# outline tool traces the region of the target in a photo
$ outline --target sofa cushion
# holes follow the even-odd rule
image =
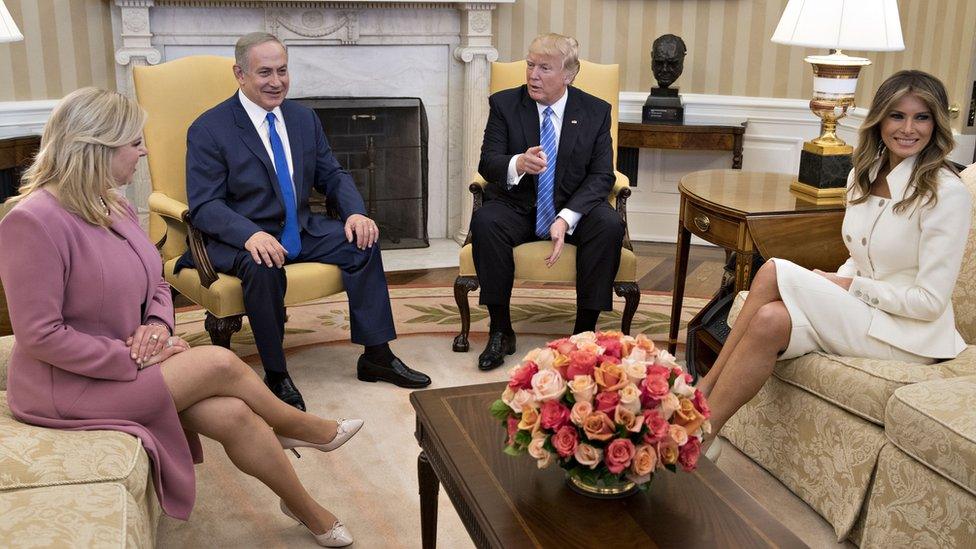
[[[932,381],[903,387],[895,391],[886,408],[885,431],[888,438],[903,451],[976,496],[976,399],[976,375],[958,378]]]
[[[778,362],[773,372],[778,378],[812,393],[848,411],[880,425],[884,424],[885,407],[892,394],[903,386],[930,380],[949,378],[976,373],[976,346],[969,346],[956,359],[930,365],[923,365],[898,361],[844,357],[819,353],[812,353],[790,360]]]
[[[63,486],[55,486],[0,492],[0,546],[9,548],[28,547],[150,547],[155,543],[150,517],[137,505],[132,496],[120,483],[99,483]]]
[[[149,483],[149,459],[138,438],[118,431],[97,430],[89,431],[72,431],[43,428],[22,423],[12,416],[6,401],[6,392],[0,392],[0,491],[56,485],[109,482],[119,482],[127,489],[136,501],[143,501]]]
[[[6,389],[7,371],[9,359],[13,348],[14,340],[14,336],[9,335],[0,337],[0,391],[5,391]]]

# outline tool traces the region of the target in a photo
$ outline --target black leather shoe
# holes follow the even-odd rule
[[[376,363],[361,355],[357,365],[357,378],[361,381],[369,382],[384,381],[406,388],[424,388],[431,384],[430,377],[405,365],[399,358],[395,357],[390,363],[385,365]]]
[[[506,334],[502,332],[491,332],[485,349],[479,357],[478,366],[480,370],[487,371],[497,368],[503,364],[505,355],[511,355],[515,353],[516,347],[516,338],[514,334]]]
[[[306,411],[305,403],[301,394],[295,386],[290,377],[286,375],[277,382],[271,383],[266,376],[264,382],[269,388],[279,399],[303,412]]]

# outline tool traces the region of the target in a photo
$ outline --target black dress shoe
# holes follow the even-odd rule
[[[270,382],[266,376],[264,380],[269,388],[279,399],[303,412],[307,410],[301,394],[298,390],[289,376],[286,375],[276,382]]]
[[[485,349],[479,357],[478,366],[480,370],[487,371],[497,368],[503,364],[505,355],[513,355],[516,349],[516,338],[514,334],[506,334],[502,332],[491,332]]]
[[[368,359],[365,355],[360,355],[357,366],[357,378],[361,381],[369,382],[384,381],[406,388],[424,388],[431,384],[430,377],[405,365],[397,356],[388,364],[378,364]]]

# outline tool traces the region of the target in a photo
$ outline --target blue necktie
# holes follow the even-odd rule
[[[274,164],[279,186],[285,209],[285,222],[279,240],[286,251],[287,259],[295,259],[301,250],[301,243],[297,213],[297,205],[284,147],[275,127],[276,117],[273,113],[268,113],[266,117],[269,128],[269,137],[274,159]]]
[[[546,155],[547,165],[546,169],[538,175],[536,234],[539,238],[546,239],[550,238],[550,228],[555,219],[555,213],[553,196],[554,182],[554,176],[556,167],[557,149],[556,135],[551,118],[553,112],[550,106],[543,111],[544,117],[541,127],[540,138],[542,148]]]

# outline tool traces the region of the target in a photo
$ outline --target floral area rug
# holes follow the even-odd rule
[[[398,334],[460,333],[460,317],[451,287],[399,287],[391,289],[391,304]],[[558,336],[570,334],[575,320],[575,289],[515,288],[512,299],[511,314],[515,333]],[[349,316],[346,294],[342,293],[288,308],[285,341],[286,350],[349,339]],[[666,343],[670,317],[671,299],[669,294],[644,293],[632,323],[631,334],[643,333],[659,343]],[[193,345],[210,344],[210,338],[204,328],[205,311],[198,307],[177,312],[177,333]],[[246,357],[256,354],[253,335],[245,317],[244,326],[232,337],[232,345],[239,356]],[[488,328],[488,316],[486,308],[477,305],[478,293],[473,291],[469,296],[472,333],[486,333]],[[685,341],[685,325],[709,300],[701,298],[684,297],[679,341]],[[613,311],[601,314],[598,329],[619,329],[624,300],[616,297]]]

